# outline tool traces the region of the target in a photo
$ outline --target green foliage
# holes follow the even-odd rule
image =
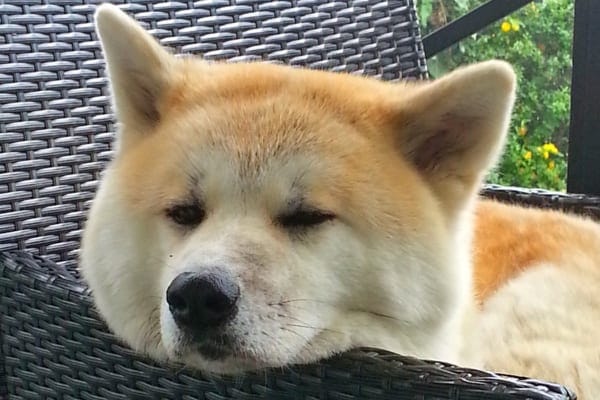
[[[573,24],[573,0],[540,0],[526,6],[517,12],[462,41],[447,51],[429,60],[430,71],[433,77],[438,76],[461,65],[494,58],[506,60],[514,66],[518,77],[519,89],[506,150],[498,168],[489,175],[488,181],[508,185],[565,190],[566,158],[564,152],[567,146],[570,105],[571,56]],[[430,31],[482,4],[486,0],[418,0],[418,8],[424,31]],[[556,152],[541,150],[546,143],[546,148],[558,148]]]

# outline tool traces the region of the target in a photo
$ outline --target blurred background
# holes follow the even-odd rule
[[[488,182],[514,186],[533,187],[564,191],[566,187],[567,152],[570,110],[570,96],[574,10],[573,0],[538,0],[522,8],[508,17],[467,38],[428,60],[430,73],[433,79],[461,65],[496,58],[510,62],[515,68],[518,76],[519,90],[510,130],[506,151],[499,165],[488,177]],[[417,8],[424,35],[467,13],[488,0],[417,0]]]

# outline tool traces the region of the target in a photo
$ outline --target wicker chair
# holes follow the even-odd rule
[[[223,378],[154,363],[120,344],[108,331],[91,304],[88,290],[76,271],[80,233],[102,169],[111,156],[113,117],[109,108],[102,58],[93,25],[94,4],[81,0],[5,0],[0,3],[0,246],[0,399],[16,399],[308,399],[513,399],[564,400],[576,398],[562,386],[529,379],[504,376],[367,349],[357,350],[314,365]],[[183,2],[133,1],[123,2],[122,7],[148,26],[161,42],[182,52],[202,53],[206,58],[245,60],[258,58],[298,65],[375,75],[385,79],[418,79],[426,77],[426,66],[412,0],[377,1],[365,0],[328,2],[319,0],[207,0]],[[597,199],[489,187],[485,193],[505,199],[582,210],[599,215]]]

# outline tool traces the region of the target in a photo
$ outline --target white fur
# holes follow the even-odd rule
[[[222,372],[311,361],[357,346],[372,346],[428,358],[456,359],[460,303],[467,301],[469,275],[467,266],[458,269],[454,251],[437,247],[437,243],[405,240],[401,247],[393,237],[370,237],[368,242],[351,228],[340,223],[332,224],[302,243],[280,243],[270,234],[258,207],[267,188],[289,186],[294,177],[286,175],[286,171],[297,172],[299,165],[293,160],[281,165],[275,164],[256,180],[264,183],[243,197],[230,183],[238,180],[231,174],[231,159],[227,166],[220,164],[225,157],[203,158],[202,163],[207,176],[219,177],[210,184],[219,206],[197,232],[178,245],[169,229],[137,215],[125,206],[118,189],[118,179],[111,169],[107,172],[93,206],[83,243],[82,270],[91,287],[99,310],[114,331],[136,349],[160,359],[171,358],[204,369]],[[239,314],[229,327],[244,341],[248,357],[215,362],[191,353],[183,359],[179,332],[166,305],[164,294],[171,280],[180,272],[208,269],[215,265],[224,266],[236,276],[243,292]],[[390,317],[377,316],[374,311]]]
[[[354,144],[342,142],[336,132],[352,133],[353,125],[339,121],[335,111],[295,111],[279,105],[289,97],[257,99],[250,105],[236,105],[236,109],[189,105],[176,119],[167,118],[163,99],[180,66],[137,25],[114,7],[105,5],[97,11],[98,30],[107,60],[116,109],[121,125],[117,158],[103,180],[84,233],[81,262],[82,272],[92,288],[96,304],[112,330],[134,348],[161,359],[171,358],[200,368],[222,372],[311,361],[357,346],[374,346],[420,357],[457,360],[460,328],[470,296],[471,274],[469,263],[470,208],[479,178],[498,155],[514,94],[514,76],[507,65],[495,61],[409,91],[403,104],[409,119],[410,130],[398,128],[397,140],[406,151],[407,162],[353,133]],[[418,182],[395,198],[415,209],[403,216],[398,204],[389,205],[388,188],[368,193],[355,193],[365,207],[387,207],[392,214],[374,209],[366,221],[352,221],[354,210],[338,205],[337,218],[298,238],[291,237],[271,222],[294,194],[295,187],[310,188],[321,182],[336,182],[345,177],[345,165],[366,150],[397,163],[403,174],[380,175],[391,185],[402,179]],[[189,346],[172,318],[164,298],[167,286],[179,272],[207,270],[216,266],[228,270],[242,290],[238,314],[225,328],[236,338],[235,356],[211,362]],[[128,196],[129,179],[143,179],[144,169],[137,178],[124,178],[128,160],[141,158],[139,148],[167,131],[171,138],[152,162],[166,165],[181,176],[196,178],[194,190],[201,189],[208,216],[195,231],[181,234],[163,216],[140,211]],[[270,139],[248,144],[244,151],[237,148],[237,138],[228,144],[225,138],[245,132],[270,132]],[[382,166],[368,162],[353,180],[370,181]],[[136,197],[153,196],[160,203],[167,194],[143,187]],[[315,140],[332,153],[327,157],[313,152]],[[461,93],[475,101],[475,106],[465,107]],[[439,136],[439,144],[432,153],[429,141]],[[200,62],[187,74],[205,71]],[[438,100],[447,96],[458,99],[456,103]],[[261,160],[259,168],[248,167],[256,160]],[[313,135],[333,135],[329,141]],[[469,135],[466,130],[477,130],[479,135]]]
[[[467,352],[485,368],[501,372],[542,378],[564,384],[576,391],[579,399],[595,399],[600,393],[600,349],[598,343],[600,332],[600,270],[597,265],[588,265],[584,269],[570,263],[561,265],[545,264],[532,267],[504,286],[486,302],[477,325],[466,342]]]
[[[472,303],[471,260],[472,211],[481,179],[500,154],[514,97],[514,75],[506,63],[490,62],[459,70],[438,81],[417,86],[370,85],[377,102],[368,103],[368,93],[356,93],[356,102],[389,108],[375,116],[370,134],[358,134],[360,122],[347,122],[343,111],[353,105],[337,97],[337,104],[306,105],[303,96],[312,80],[324,84],[323,75],[272,69],[281,86],[307,75],[311,78],[292,87],[300,93],[270,89],[248,101],[235,101],[231,90],[182,106],[176,100],[187,91],[206,89],[183,86],[180,93],[168,92],[176,78],[199,78],[211,90],[219,74],[201,62],[186,64],[176,61],[131,20],[113,6],[101,6],[97,12],[98,28],[108,65],[116,111],[121,124],[117,157],[103,179],[84,234],[81,265],[98,307],[111,329],[131,346],[160,360],[171,359],[210,371],[225,372],[311,361],[357,346],[373,346],[419,357],[458,362],[480,362],[482,366],[514,372],[522,369],[529,350],[546,347],[536,335],[546,341],[564,339],[567,346],[539,356],[532,365],[540,365],[571,350],[591,359],[590,365],[596,365],[598,353],[584,351],[582,337],[597,337],[599,278],[582,278],[575,271],[566,275],[556,266],[535,267],[499,291],[486,305],[480,319]],[[216,361],[203,357],[176,326],[166,303],[165,291],[177,273],[206,270],[223,267],[240,287],[239,313],[224,327],[235,339],[235,355]],[[297,238],[273,222],[298,192],[312,202],[311,187],[330,188],[341,182],[360,204],[335,204],[336,218]],[[149,211],[135,202],[141,199],[165,206],[182,196],[168,191],[184,180],[189,190],[201,192],[208,216],[198,227],[184,233],[167,220],[162,209]],[[583,394],[597,393],[597,377],[576,367],[556,376],[584,386]],[[130,186],[156,173],[157,164],[168,177],[157,190],[150,181],[132,195]],[[554,321],[569,322],[581,329],[582,334],[555,326]],[[559,294],[566,307],[547,307]],[[568,313],[575,309],[586,313],[582,321]],[[153,160],[144,159],[144,151],[152,151]],[[377,138],[387,130],[394,136]],[[552,328],[555,335],[542,334]]]
[[[92,208],[84,234],[81,261],[83,275],[91,286],[97,307],[113,331],[135,349],[161,360],[170,359],[209,371],[226,372],[313,361],[357,346],[372,346],[419,357],[444,360],[516,374],[538,376],[570,385],[586,400],[600,396],[600,273],[595,250],[582,254],[566,253],[563,259],[527,269],[498,290],[478,311],[473,300],[471,258],[473,206],[481,179],[500,154],[514,98],[514,75],[508,65],[495,61],[460,70],[433,83],[403,87],[368,86],[385,112],[373,114],[381,125],[367,136],[358,135],[356,125],[344,120],[345,98],[328,107],[306,106],[302,100],[304,83],[292,87],[300,93],[268,91],[248,102],[210,98],[178,108],[163,99],[178,75],[199,78],[213,74],[204,84],[211,88],[218,74],[198,61],[186,70],[136,24],[113,6],[103,5],[97,11],[98,29],[107,61],[116,111],[121,124],[117,157],[105,175]],[[239,313],[223,328],[235,339],[233,355],[216,361],[205,358],[175,324],[166,302],[166,289],[178,273],[206,271],[216,267],[225,269],[240,287]],[[338,191],[351,191],[359,205],[332,203],[337,217],[298,237],[276,225],[276,217],[298,194],[312,202],[312,187],[325,188],[331,198],[341,195],[330,188],[341,181]],[[183,232],[167,220],[162,209],[150,211],[135,203],[141,199],[166,206],[183,194],[168,191],[182,182],[201,195],[208,216],[190,232]],[[171,177],[157,189],[152,181],[130,194],[134,181],[162,174]],[[402,122],[391,138],[375,137],[392,124],[385,116],[397,114]],[[275,70],[281,86],[294,80],[294,75]],[[590,234],[600,236],[600,228],[588,224]],[[324,85],[321,75],[305,75]],[[360,101],[369,93],[350,93]],[[154,159],[144,160],[144,151],[151,151]],[[373,208],[361,214],[359,207]]]

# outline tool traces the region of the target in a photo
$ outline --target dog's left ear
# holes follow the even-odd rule
[[[399,123],[402,127],[396,138],[398,147],[403,154],[416,168],[429,184],[447,211],[456,212],[474,195],[486,173],[496,161],[502,149],[507,131],[515,95],[515,75],[509,64],[499,61],[488,61],[457,70],[438,80],[415,86],[398,112]]]
[[[160,118],[160,102],[169,84],[171,66],[177,60],[170,54],[149,34],[134,20],[114,5],[103,4],[97,8],[95,16],[96,26],[106,61],[108,73],[117,119],[123,125],[120,131],[119,139],[121,146],[127,146],[128,142],[135,141],[151,130]]]

